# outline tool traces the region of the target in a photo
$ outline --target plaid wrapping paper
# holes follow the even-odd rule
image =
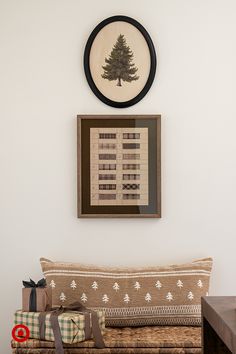
[[[71,312],[66,312],[58,316],[58,323],[59,323],[62,340],[63,343],[67,343],[69,344],[81,342],[85,340],[85,334],[84,330],[85,326],[85,319],[83,314],[79,314],[78,312],[70,311]],[[30,331],[30,338],[40,339],[39,328],[39,317],[40,313],[36,312],[24,312],[19,310],[15,312],[14,325],[22,324],[28,327]],[[45,321],[45,341],[54,341],[54,337],[50,322],[50,313],[47,313]],[[99,325],[103,334],[105,330],[105,317],[104,312],[100,311],[96,311],[98,316]]]

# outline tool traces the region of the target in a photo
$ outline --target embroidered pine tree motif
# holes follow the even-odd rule
[[[203,286],[203,282],[200,280],[198,280],[197,285],[198,287],[202,288]]]
[[[162,287],[162,283],[158,280],[155,285],[155,286],[159,291]]]
[[[94,281],[91,286],[94,290],[97,290],[98,288],[98,283],[95,281]]]
[[[128,294],[125,294],[124,299],[123,297],[124,302],[129,303],[130,302],[130,298]]]
[[[192,292],[190,291],[187,296],[190,301],[192,301],[194,298],[194,296]]]
[[[49,285],[52,289],[56,287],[56,283],[53,281],[55,280],[51,280],[51,281]]]
[[[106,303],[109,301],[109,296],[108,298],[107,294],[104,294],[102,298],[102,301]]]
[[[81,297],[81,301],[85,302],[83,303],[87,302],[87,298],[88,299],[86,294],[84,293],[82,293]]]
[[[70,287],[74,290],[76,289],[77,285],[75,281],[76,280],[72,280],[71,285],[70,283]]]
[[[117,292],[120,288],[119,284],[116,282],[115,282],[113,286],[113,289]]]
[[[150,294],[151,293],[147,293],[145,297],[145,300],[148,302],[150,302],[152,298]]]
[[[173,300],[173,296],[171,292],[168,292],[166,296],[166,298],[168,301],[172,301]]]
[[[63,291],[62,293],[61,293],[59,298],[61,299],[59,300],[63,302],[66,301],[66,297]]]
[[[183,286],[183,282],[180,280],[177,281],[177,286],[181,289]]]
[[[139,79],[139,76],[135,75],[138,70],[134,63],[132,63],[134,55],[130,48],[126,43],[126,39],[125,39],[124,35],[120,34],[117,39],[108,58],[105,58],[106,65],[102,66],[104,73],[101,75],[103,79],[110,81],[117,81],[117,86],[122,88],[122,81],[130,83]]]
[[[134,288],[137,290],[139,290],[141,287],[140,283],[137,281],[136,281],[134,285]]]

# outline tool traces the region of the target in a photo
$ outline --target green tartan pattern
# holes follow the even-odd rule
[[[58,316],[58,320],[61,334],[62,338],[62,342],[70,344],[80,342],[85,340],[85,334],[84,330],[85,324],[85,320],[84,315],[77,312],[66,312]],[[22,324],[28,327],[30,332],[30,338],[40,339],[39,330],[39,312],[24,312],[19,310],[15,312],[14,325]],[[54,341],[54,337],[50,322],[50,313],[47,313],[45,321],[45,340],[50,341]],[[98,316],[99,323],[102,333],[104,332],[105,328],[105,317],[104,312],[100,311],[96,311]]]

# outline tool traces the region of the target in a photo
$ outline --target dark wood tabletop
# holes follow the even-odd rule
[[[236,296],[208,296],[202,298],[202,306],[203,328],[203,353],[213,353],[230,353],[236,354]],[[214,351],[212,350],[213,348],[206,348],[210,346],[214,346]],[[223,349],[224,345],[228,348]],[[217,341],[217,336],[219,337],[219,341]]]

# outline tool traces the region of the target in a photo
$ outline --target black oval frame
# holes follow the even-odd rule
[[[89,85],[93,92],[101,101],[110,106],[118,108],[124,108],[129,107],[137,103],[146,95],[150,88],[153,82],[155,76],[157,63],[156,54],[154,45],[150,36],[144,27],[137,21],[132,18],[125,16],[121,15],[117,15],[108,18],[99,23],[94,29],[90,35],[86,44],[84,54],[84,69],[87,80]],[[90,69],[89,61],[91,48],[94,40],[102,28],[111,23],[118,21],[127,22],[134,26],[141,32],[147,43],[149,49],[150,55],[150,70],[148,78],[146,83],[143,89],[135,97],[130,100],[122,102],[113,101],[108,98],[101,93],[93,80]]]

